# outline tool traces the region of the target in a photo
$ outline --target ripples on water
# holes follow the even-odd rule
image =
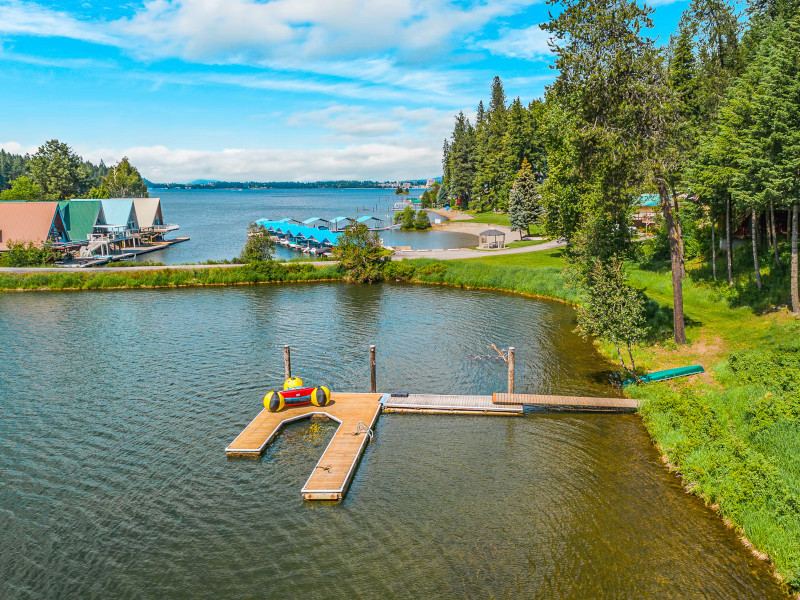
[[[379,388],[442,393],[489,393],[505,386],[505,364],[491,357],[490,343],[516,346],[519,391],[610,395],[606,367],[575,334],[571,308],[502,294],[405,285],[299,284],[212,289],[0,295],[0,441],[0,596],[11,598],[278,598],[299,597],[768,598],[782,597],[763,564],[752,558],[711,512],[685,493],[662,467],[636,415],[533,414],[523,418],[411,415],[384,415],[343,504],[303,503],[299,492],[334,430],[332,423],[314,421],[290,425],[261,460],[227,460],[223,449],[258,411],[262,394],[282,381],[282,343],[292,344],[294,371],[308,381],[356,391],[368,389],[368,344],[378,344]]]

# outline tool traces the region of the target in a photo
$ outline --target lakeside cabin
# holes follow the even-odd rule
[[[56,246],[66,244],[69,240],[62,213],[58,202],[44,202],[2,201],[0,205],[0,251],[7,251],[9,242],[16,242],[42,244],[48,241]]]
[[[55,248],[76,253],[86,259],[98,252],[109,255],[114,251],[122,252],[125,247],[135,248],[154,241],[162,241],[166,232],[178,230],[178,225],[165,223],[159,198],[129,198],[87,199],[83,198],[57,202],[30,202],[14,201],[0,202],[0,251],[7,250],[6,241],[12,240],[42,244],[49,241]]]
[[[661,204],[659,194],[641,194],[638,200],[636,212],[633,216],[633,220],[634,226],[638,229],[644,229],[646,233],[648,228],[654,225],[657,212],[660,208]]]

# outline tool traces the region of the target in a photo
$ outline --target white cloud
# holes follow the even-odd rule
[[[2,149],[9,153],[16,154],[34,154],[38,150],[38,146],[25,146],[17,142],[13,141],[7,142],[0,142],[0,149]]]
[[[81,40],[95,43],[113,45],[117,43],[115,36],[104,31],[102,27],[76,19],[65,12],[48,9],[33,3],[9,0],[0,3],[0,33],[29,35],[49,37],[62,37]]]
[[[115,22],[114,27],[140,41],[139,51],[147,55],[179,57],[193,61],[220,64],[250,64],[278,59],[310,60],[383,54],[387,52],[414,55],[440,50],[455,43],[461,35],[475,32],[496,17],[514,14],[532,0],[515,0],[473,1],[466,4],[439,0],[394,0],[387,2],[371,0],[274,0],[265,3],[252,0],[151,0],[133,17]]]
[[[337,140],[366,137],[383,142],[396,143],[401,136],[416,138],[417,143],[437,145],[440,137],[447,135],[452,128],[454,119],[454,112],[450,110],[439,110],[431,108],[411,109],[401,106],[379,110],[358,106],[336,104],[320,110],[297,112],[288,116],[286,123],[289,127],[316,128],[332,133]]]
[[[479,45],[493,54],[530,60],[536,60],[544,58],[551,53],[547,42],[550,37],[549,33],[540,29],[539,25],[533,25],[523,29],[501,30],[501,37],[495,40],[482,41]]]
[[[388,144],[369,143],[338,148],[323,148],[304,150],[258,149],[227,149],[219,151],[172,149],[162,146],[139,146],[122,150],[100,149],[81,152],[84,158],[97,162],[102,159],[108,164],[113,164],[126,155],[147,179],[158,182],[178,182],[204,178],[265,181],[272,180],[308,181],[332,179],[390,179],[428,176],[441,171],[441,150],[437,147],[430,148],[402,143]]]

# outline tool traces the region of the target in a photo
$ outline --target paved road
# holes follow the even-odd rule
[[[478,258],[483,258],[500,255],[504,255],[519,254],[553,249],[566,246],[566,242],[552,241],[536,245],[495,250],[478,250],[466,248],[442,250],[424,250],[396,251],[393,260],[397,260],[417,258],[428,258],[446,260]]]
[[[550,241],[538,245],[496,250],[476,250],[467,248],[457,249],[396,251],[391,260],[398,260],[418,258],[427,258],[443,260],[452,260],[474,258],[483,258],[500,255],[517,254],[547,250],[565,246],[564,242]],[[181,270],[191,270],[217,268],[231,268],[243,265],[229,264],[197,264],[193,265],[170,265],[158,266],[118,267],[111,266],[83,268],[73,267],[0,267],[0,273],[12,273],[73,272],[131,272],[154,271],[166,269]],[[317,266],[335,265],[335,261],[309,261],[305,262],[282,263],[286,264],[307,264]]]

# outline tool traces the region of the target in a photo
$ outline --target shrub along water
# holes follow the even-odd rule
[[[758,347],[736,351],[715,370],[716,385],[708,385],[696,380],[677,385],[657,385],[634,388],[630,394],[643,400],[640,411],[647,427],[659,447],[679,469],[689,487],[713,506],[758,548],[768,553],[776,568],[792,589],[800,589],[800,391],[796,383],[800,380],[800,324],[795,322],[772,327],[767,339],[760,342]]]
[[[49,272],[20,274],[0,273],[0,290],[79,290],[119,288],[137,288],[268,283],[286,281],[340,280],[344,277],[338,265],[334,265],[317,268],[312,265],[298,263],[284,264],[273,262],[261,262],[228,268],[186,269],[174,269],[166,268],[162,270],[109,272]]]

